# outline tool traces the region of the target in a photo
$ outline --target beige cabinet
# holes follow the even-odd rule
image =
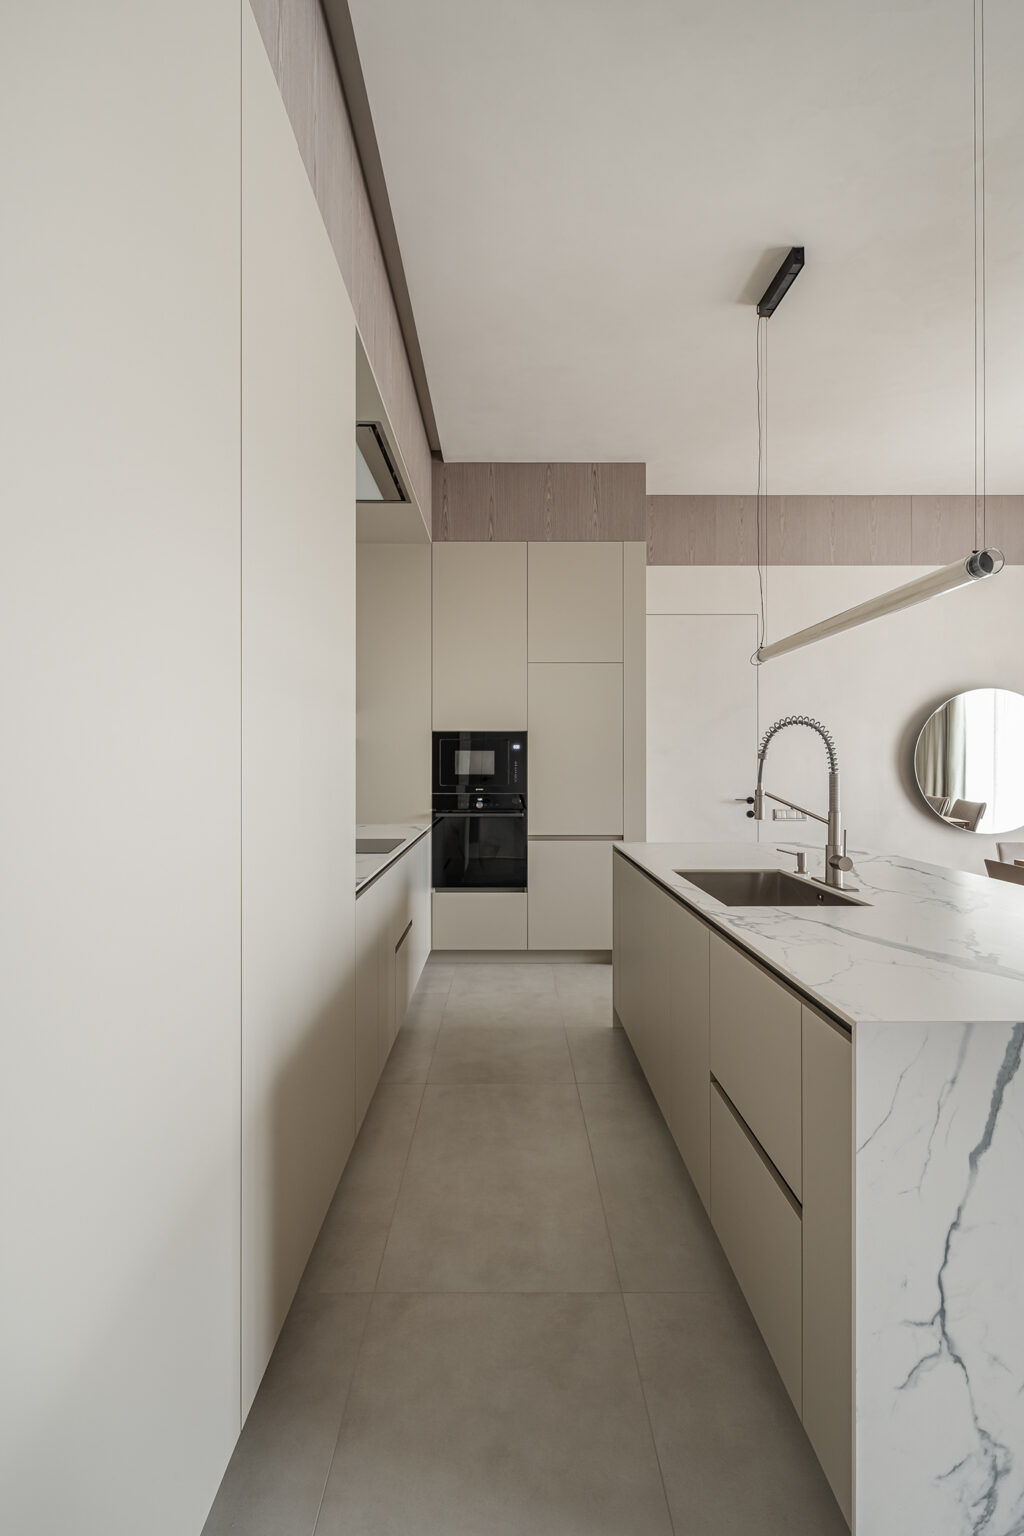
[[[853,1116],[852,1043],[847,1033],[805,1006],[802,1011],[803,1091],[803,1423],[847,1521],[852,1515],[853,1394]]]
[[[528,549],[528,657],[530,662],[570,663],[581,662],[621,662],[623,658],[623,547],[621,543],[586,542],[542,543],[531,542]]]
[[[527,893],[480,890],[463,891],[446,890],[433,892],[432,903],[433,949],[438,950],[514,950],[527,948]]]
[[[570,840],[532,840],[528,847],[528,943],[529,949],[610,950],[612,942],[612,873],[613,843],[586,839]]]
[[[447,730],[522,730],[527,722],[527,547],[525,543],[452,543],[433,545],[433,728]]]
[[[801,1117],[801,1006],[798,998],[721,937],[712,934],[710,978],[710,1070],[798,1199],[802,1186]]]
[[[613,854],[615,936],[614,949],[613,994],[615,1008],[704,1205],[709,1204],[709,1025],[708,1002],[709,938],[707,927],[622,856]]]
[[[357,1126],[361,1124],[430,951],[430,836],[420,840],[359,893],[356,902],[356,982],[355,1105]]]
[[[532,834],[621,837],[623,821],[623,752],[622,665],[605,663],[543,664],[529,666],[529,827]]]
[[[794,1405],[800,1410],[802,1390],[801,1225],[799,1206],[732,1107],[715,1086],[711,1095],[711,1222]]]

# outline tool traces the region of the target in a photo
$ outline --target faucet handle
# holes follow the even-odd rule
[[[802,849],[789,849],[780,847],[776,850],[783,854],[787,854],[795,857],[797,861],[796,873],[803,875],[807,874],[807,852]]]

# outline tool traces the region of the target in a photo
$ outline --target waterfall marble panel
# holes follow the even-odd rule
[[[1024,1183],[1024,1071],[1021,1066],[1024,1022],[916,1024],[865,1023],[855,1031],[856,1111],[856,1219],[857,1531],[867,1536],[901,1536],[911,1531],[937,1536],[1014,1536],[1024,1530]]]

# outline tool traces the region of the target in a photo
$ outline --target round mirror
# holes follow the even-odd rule
[[[951,698],[932,713],[920,731],[915,750],[915,770],[918,787],[929,808],[948,825],[963,830],[991,835],[1024,827],[1024,695],[1005,689],[974,689]]]

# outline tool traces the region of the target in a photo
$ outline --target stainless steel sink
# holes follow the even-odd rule
[[[787,907],[830,905],[868,905],[852,895],[778,869],[738,870],[697,870],[679,869],[674,872],[727,906],[746,907],[774,906]]]
[[[356,854],[387,854],[399,847],[406,840],[402,838],[356,838]]]

